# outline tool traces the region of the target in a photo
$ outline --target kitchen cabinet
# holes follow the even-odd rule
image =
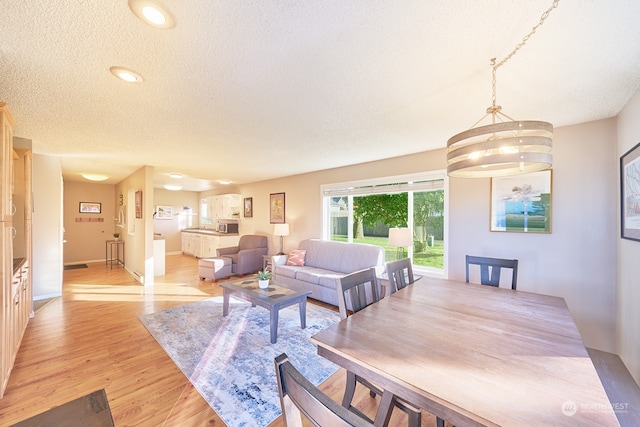
[[[1,305],[0,320],[0,399],[4,394],[9,378],[23,335],[32,312],[32,284],[29,270],[32,256],[31,235],[32,204],[31,177],[32,171],[31,152],[25,149],[13,150],[13,128],[16,124],[5,102],[0,102],[0,282],[0,301]]]
[[[239,235],[222,235],[205,232],[191,231],[182,231],[182,250],[183,254],[194,256],[198,258],[209,258],[216,257],[216,250],[221,247],[236,246],[239,241]]]
[[[207,198],[207,216],[213,220],[228,219],[240,219],[241,214],[242,196],[239,194],[223,194],[225,195],[211,196]]]

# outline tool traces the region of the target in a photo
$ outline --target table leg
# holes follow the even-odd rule
[[[304,329],[306,328],[306,309],[307,299],[305,295],[301,300],[299,304],[299,308],[300,322],[301,328]]]
[[[277,307],[271,307],[270,312],[270,340],[272,344],[277,342],[277,338],[278,316],[279,310]]]
[[[223,317],[227,316],[228,315],[229,305],[230,296],[230,292],[225,288],[223,292]]]
[[[393,409],[394,399],[395,398],[394,394],[386,390],[383,393],[374,421],[374,426],[386,426],[388,423]]]

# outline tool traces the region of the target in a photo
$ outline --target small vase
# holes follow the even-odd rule
[[[258,280],[259,288],[264,289],[266,289],[268,287],[269,283],[269,279],[261,280],[260,279]]]

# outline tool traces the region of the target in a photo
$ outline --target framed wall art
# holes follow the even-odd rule
[[[244,212],[244,216],[245,218],[249,218],[253,216],[253,210],[252,199],[251,197],[249,198],[244,198],[243,200]]]
[[[285,223],[285,193],[271,193],[270,196],[270,223],[275,224],[281,223]]]
[[[551,209],[552,205],[551,194],[552,170],[502,177],[491,178],[491,201],[490,230],[500,232],[547,233],[551,233]]]
[[[81,213],[100,214],[101,212],[101,203],[97,202],[79,202],[79,212]]]
[[[135,217],[138,218],[142,218],[142,191],[136,191],[135,194]]]
[[[155,218],[158,219],[165,220],[169,220],[173,219],[172,207],[170,206],[156,206],[156,214]]]
[[[640,241],[640,143],[639,143],[624,154],[620,159],[621,217],[621,237],[625,239]]]

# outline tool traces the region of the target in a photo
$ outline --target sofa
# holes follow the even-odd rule
[[[385,253],[384,248],[368,244],[327,241],[319,239],[308,239],[300,242],[298,250],[292,252],[288,256],[273,256],[272,261],[273,279],[276,283],[288,288],[303,291],[312,291],[312,298],[338,307],[337,290],[337,280],[347,274],[370,267],[376,267],[377,274],[384,274]],[[300,257],[301,251],[305,251],[303,265],[286,265],[287,259],[295,253]]]
[[[266,236],[254,235],[242,235],[237,246],[221,248],[217,248],[217,257],[231,258],[231,270],[234,275],[242,275],[256,272],[262,269],[263,265],[263,256],[268,254],[268,241]]]

